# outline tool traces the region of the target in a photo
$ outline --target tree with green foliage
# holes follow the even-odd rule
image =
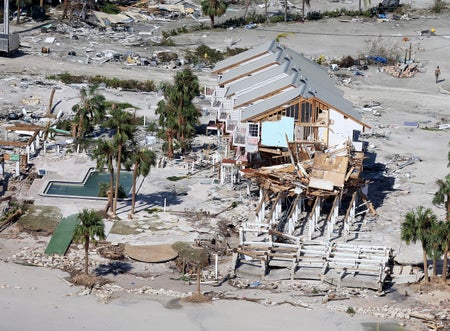
[[[170,101],[175,106],[177,119],[177,139],[180,143],[181,150],[182,154],[185,154],[189,143],[190,138],[195,134],[195,127],[199,122],[199,118],[201,117],[201,113],[194,105],[192,101],[199,93],[199,84],[198,77],[188,68],[176,73],[174,81],[174,84],[168,93]]]
[[[113,203],[114,177],[114,160],[115,154],[117,149],[113,146],[113,141],[109,141],[101,139],[103,140],[98,140],[96,145],[92,152],[91,158],[96,161],[96,169],[102,173],[106,167],[110,175],[109,184],[109,188],[107,192],[108,202],[104,209],[106,213],[112,207]]]
[[[159,102],[157,106],[156,113],[159,117],[159,123],[160,127],[159,136],[165,141],[164,148],[167,152],[169,158],[173,157],[175,139],[177,141],[183,154],[186,152],[191,138],[195,132],[195,125],[199,123],[199,119],[201,115],[200,111],[193,105],[193,100],[195,96],[199,94],[199,85],[197,77],[188,68],[178,72],[175,76],[173,85],[167,84],[164,87],[164,99]]]
[[[447,281],[448,265],[448,254],[450,246],[450,221],[440,221],[437,226],[435,235],[438,245],[439,243],[441,253],[443,254],[442,277],[442,281],[445,285]]]
[[[114,217],[116,216],[117,204],[119,197],[119,192],[120,174],[126,143],[132,141],[134,138],[136,127],[136,122],[134,116],[113,105],[110,113],[111,117],[106,122],[106,126],[114,130],[115,132],[113,139],[113,145],[116,149],[116,166],[115,189],[113,200],[112,212]]]
[[[446,221],[447,225],[442,225],[442,235],[444,235],[442,244],[443,250],[443,280],[445,283],[447,278],[448,260],[449,249],[450,243],[450,239],[446,230],[450,223],[450,174],[447,174],[445,178],[437,180],[436,183],[438,185],[438,189],[435,193],[432,202],[435,205],[440,206],[444,206],[446,213]],[[448,154],[448,166],[450,166],[450,151]]]
[[[202,0],[201,5],[202,13],[205,15],[209,16],[210,20],[210,28],[214,30],[214,20],[216,16],[221,17],[226,12],[227,8],[227,3],[220,0]]]
[[[432,210],[428,208],[424,210],[424,206],[419,206],[416,211],[411,211],[407,213],[405,219],[401,225],[401,239],[406,242],[407,245],[420,241],[421,243],[423,253],[424,273],[425,279],[427,282],[429,281],[428,270],[427,251],[429,251],[430,245],[430,241],[431,237],[430,233],[433,227],[433,224],[436,223],[436,217]]]
[[[74,119],[76,130],[76,136],[77,140],[83,139],[86,133],[92,132],[94,126],[104,120],[106,109],[104,104],[105,100],[105,97],[97,92],[97,85],[91,85],[88,89],[82,88],[80,92],[80,102],[72,107],[72,110],[75,114]]]
[[[432,258],[433,268],[433,278],[437,276],[437,262],[443,254],[444,240],[446,239],[442,235],[442,222],[435,221],[432,225],[430,230],[428,242],[427,246],[427,254]]]
[[[136,189],[137,180],[138,176],[146,177],[150,173],[151,167],[156,165],[156,156],[154,152],[146,149],[147,148],[140,148],[135,145],[130,155],[131,156],[126,165],[127,170],[132,168],[133,173],[132,182],[132,193],[131,210],[130,214],[134,215],[135,211]]]
[[[160,100],[157,105],[155,112],[159,116],[158,121],[160,128],[158,135],[164,142],[162,148],[166,153],[166,154],[169,159],[173,158],[174,152],[174,142],[177,130],[177,123],[176,116],[174,116],[174,111],[168,101],[164,100]]]
[[[84,260],[84,270],[85,274],[88,274],[89,258],[89,246],[91,241],[95,243],[99,240],[104,240],[106,236],[104,228],[104,223],[101,217],[97,212],[93,210],[83,209],[81,213],[76,217],[80,222],[75,228],[73,236],[73,240],[76,242],[80,242],[84,244],[85,257]]]

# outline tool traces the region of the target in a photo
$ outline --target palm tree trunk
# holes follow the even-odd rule
[[[423,249],[423,254],[424,270],[424,277],[426,282],[429,282],[428,268],[427,255],[425,248],[426,247],[422,247]]]
[[[108,212],[109,209],[112,208],[113,204],[113,199],[114,181],[114,170],[112,167],[109,169],[110,173],[109,186],[109,190],[107,195],[108,201],[107,205],[105,208],[105,212]]]
[[[305,18],[305,0],[302,0],[302,20],[306,19]]]
[[[447,279],[448,260],[448,254],[449,250],[448,249],[450,243],[447,243],[447,246],[444,251],[443,260],[442,277],[443,282],[446,283]]]
[[[89,236],[86,236],[85,239],[84,247],[85,253],[84,264],[84,268],[85,274],[88,274],[89,256]]]
[[[435,254],[433,254],[433,278],[437,276],[437,256],[436,258]]]
[[[81,138],[81,134],[83,125],[83,120],[81,116],[80,115],[80,119],[77,127],[77,137],[78,139]]]
[[[119,143],[118,150],[117,165],[117,169],[115,183],[116,184],[115,188],[115,192],[113,200],[113,216],[116,216],[117,204],[118,198],[119,186],[121,162],[122,147]]]
[[[63,19],[67,18],[68,9],[69,3],[68,5],[68,0],[64,0],[63,7]]]
[[[267,23],[268,19],[268,5],[267,0],[264,1],[265,9],[265,20]]]
[[[197,295],[199,295],[200,297],[201,293],[200,281],[201,279],[201,268],[199,264],[197,267],[197,278],[196,291]]]
[[[21,9],[20,6],[20,0],[17,0],[17,24],[21,23],[20,22]]]
[[[173,156],[173,139],[172,134],[167,131],[166,131],[168,147],[167,156],[170,160]]]
[[[250,2],[250,0],[247,0],[246,3],[246,4],[243,17],[244,19],[245,20],[248,10]]]
[[[139,163],[136,161],[134,165],[133,174],[133,179],[132,192],[131,211],[131,215],[134,215],[135,211],[135,205],[136,187],[137,176]]]

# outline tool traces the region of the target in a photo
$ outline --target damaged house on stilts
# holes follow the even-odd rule
[[[246,182],[249,195],[251,186],[257,188],[254,218],[242,224],[240,231],[240,244],[234,250],[235,273],[259,273],[265,279],[315,279],[342,286],[382,289],[392,261],[392,251],[389,247],[375,246],[359,241],[358,219],[367,214],[375,215],[375,211],[367,196],[367,184],[362,177],[364,154],[364,144],[358,136],[370,127],[362,121],[360,115],[337,87],[325,68],[275,41],[271,41],[216,63],[213,73],[217,75],[217,85],[209,96],[217,114],[217,126],[228,140],[229,157],[222,160],[220,168],[221,182]]]

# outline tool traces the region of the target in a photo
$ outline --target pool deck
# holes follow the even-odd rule
[[[147,244],[163,244],[183,240],[195,240],[198,232],[193,230],[192,225],[177,213],[189,210],[199,210],[206,207],[206,202],[209,198],[209,189],[216,190],[215,185],[201,177],[194,177],[178,182],[173,182],[167,179],[170,176],[186,176],[190,169],[177,165],[173,165],[165,168],[153,168],[143,182],[138,184],[139,192],[136,202],[135,217],[130,221],[129,216],[131,205],[129,200],[119,201],[117,207],[117,217],[122,221],[130,222],[131,226],[140,230],[134,235],[121,235],[109,233],[112,226],[117,220],[105,221],[107,240],[114,243]],[[95,198],[87,198],[48,196],[42,194],[49,181],[82,181],[89,169],[95,166],[95,161],[91,160],[86,154],[81,153],[58,157],[54,154],[49,154],[32,159],[31,162],[35,164],[36,170],[43,169],[47,173],[40,179],[35,179],[29,189],[18,192],[18,199],[33,200],[36,205],[55,206],[60,209],[63,217],[67,217],[81,212],[84,208],[88,209],[101,210],[105,208],[106,201]],[[148,208],[158,208],[162,210],[166,201],[168,213],[159,213],[161,219],[155,220],[144,210]],[[220,205],[210,205],[208,210],[212,213],[220,211]],[[198,230],[208,234],[209,228]],[[187,195],[173,193],[187,191]],[[211,176],[212,172],[208,171],[204,175]],[[151,230],[156,226],[158,231]]]
[[[63,156],[59,157],[53,154],[49,154],[35,158],[31,161],[35,164],[36,169],[42,169],[46,170],[46,174],[40,179],[35,179],[27,192],[20,192],[20,199],[25,199],[34,200],[35,204],[51,206],[58,206],[61,210],[64,218],[77,213],[83,208],[94,209],[101,209],[105,207],[106,201],[97,199],[78,199],[70,197],[65,198],[48,196],[42,195],[43,191],[47,185],[49,181],[58,181],[62,180],[77,181],[82,181],[89,169],[95,166],[95,161],[92,161],[86,154],[73,154],[69,156]]]

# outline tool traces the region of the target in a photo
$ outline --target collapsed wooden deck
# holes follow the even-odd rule
[[[289,279],[318,280],[338,286],[368,288],[376,290],[381,290],[389,273],[392,256],[392,250],[386,247],[339,243],[333,243],[329,241],[315,240],[306,240],[269,229],[269,227],[259,224],[246,224],[240,230],[240,244],[233,252],[233,261],[234,269],[237,275],[258,275],[263,279]]]

